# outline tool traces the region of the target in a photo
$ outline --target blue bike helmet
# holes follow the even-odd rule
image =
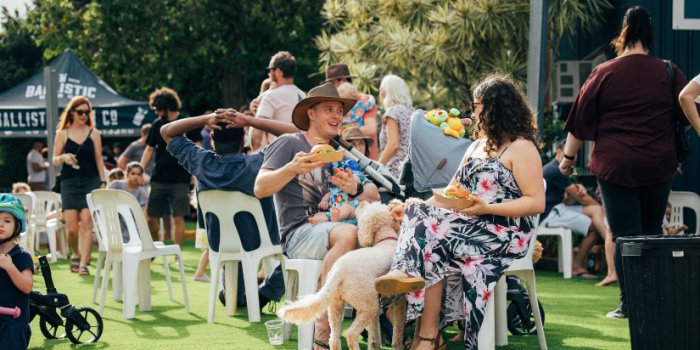
[[[21,203],[19,199],[15,196],[7,194],[0,194],[0,212],[7,212],[14,216],[19,224],[15,229],[15,231],[10,239],[13,239],[18,236],[22,232],[26,231],[26,217],[24,208]]]

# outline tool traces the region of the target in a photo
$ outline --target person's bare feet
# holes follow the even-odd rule
[[[611,276],[609,275],[604,278],[604,279],[597,283],[596,282],[596,286],[607,286],[618,281],[617,276]]]
[[[325,214],[325,212],[319,212],[312,216],[308,219],[309,223],[313,224],[313,225],[324,222],[327,222],[328,220]]]

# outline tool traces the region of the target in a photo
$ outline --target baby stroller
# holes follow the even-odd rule
[[[351,144],[344,141],[339,135],[330,140],[330,145],[336,148],[340,147],[346,150],[346,154],[352,159],[358,162],[360,168],[367,177],[373,181],[380,191],[381,199],[381,203],[387,203],[392,199],[405,200],[404,188],[399,185],[399,181],[393,176],[385,166],[378,162],[369,158],[354,148]]]
[[[425,118],[425,111],[418,109],[413,113],[411,121],[411,142],[409,160],[405,163],[400,180],[400,184],[405,185],[405,196],[426,199],[432,197],[432,189],[446,187],[456,171],[467,149],[473,141],[463,138],[456,138],[444,134],[443,131]]]
[[[54,285],[49,264],[45,256],[40,256],[39,261],[41,270],[46,286],[47,294],[42,294],[33,290],[29,296],[30,323],[38,314],[40,330],[47,339],[60,339],[66,337],[74,344],[91,343],[98,341],[102,334],[103,328],[103,322],[101,317],[94,309],[86,307],[78,308],[72,305],[65,294],[58,293]],[[60,309],[60,315],[56,310]]]

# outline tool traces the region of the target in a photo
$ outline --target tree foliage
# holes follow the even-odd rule
[[[376,92],[382,75],[392,73],[401,76],[411,85],[416,104],[429,108],[436,106],[465,108],[471,98],[471,84],[485,73],[498,72],[512,75],[516,80],[524,82],[526,78],[529,20],[529,0],[326,0],[321,13],[326,21],[323,33],[315,39],[321,53],[322,71],[329,64],[341,62],[349,65],[360,88]],[[565,33],[577,30],[589,31],[602,22],[602,12],[611,6],[607,0],[551,0],[549,7],[549,44],[554,48]]]
[[[123,95],[142,100],[157,86],[170,86],[180,94],[186,110],[196,113],[223,105],[237,107],[256,96],[261,82],[266,76],[266,68],[271,56],[279,50],[289,50],[298,60],[297,84],[307,89],[320,80],[316,75],[318,51],[313,45],[313,38],[320,33],[322,18],[318,15],[323,0],[278,0],[260,1],[250,0],[225,2],[214,0],[157,0],[149,1],[127,0],[118,1],[108,0],[35,0],[34,7],[28,14],[27,23],[33,32],[36,44],[43,48],[43,58],[47,61],[69,48],[94,72]]]

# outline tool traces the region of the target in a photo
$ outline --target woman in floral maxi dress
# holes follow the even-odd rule
[[[467,151],[450,185],[462,187],[470,192],[474,205],[462,210],[441,207],[432,198],[423,203],[405,207],[400,238],[390,273],[377,279],[375,286],[382,295],[407,293],[408,308],[407,319],[411,320],[421,316],[419,336],[415,339],[412,349],[444,349],[444,342],[439,335],[439,329],[456,320],[466,319],[465,349],[477,349],[477,335],[484,316],[485,306],[497,282],[513,260],[526,254],[534,226],[534,215],[544,211],[545,200],[541,161],[539,156],[534,119],[521,94],[509,78],[495,75],[488,77],[475,87],[472,116],[477,120],[476,141]]]

